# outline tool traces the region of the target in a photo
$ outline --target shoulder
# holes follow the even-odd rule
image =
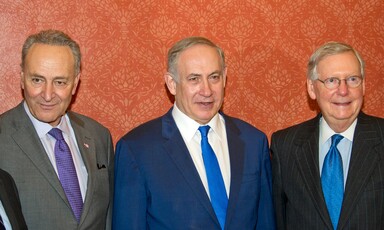
[[[272,135],[272,139],[274,139],[280,137],[284,137],[288,136],[290,137],[294,137],[298,135],[306,133],[310,133],[314,131],[318,127],[319,123],[319,116],[316,116],[316,117],[306,121],[296,124],[280,130],[275,131]]]
[[[67,113],[72,125],[76,124],[91,132],[91,133],[108,132],[109,134],[109,130],[104,126],[100,123],[94,119],[90,117],[71,111],[68,111]]]
[[[227,131],[228,132],[232,132],[237,133],[241,136],[244,137],[259,138],[266,139],[266,134],[262,131],[251,124],[241,119],[222,114],[224,118]]]
[[[380,117],[369,115],[362,112],[361,112],[358,117],[356,130],[357,129],[362,130],[370,130],[378,132],[382,137],[384,140],[384,119]]]
[[[384,118],[379,117],[366,114],[362,112],[361,112],[358,117],[358,122],[360,122],[361,124],[361,122],[365,123],[365,122],[379,125],[380,126],[384,126]]]
[[[134,141],[147,140],[151,140],[153,141],[157,137],[161,136],[162,128],[162,117],[159,117],[152,120],[146,122],[134,128],[128,132],[121,138],[119,142],[122,141]]]
[[[27,115],[23,107],[23,104],[21,103],[15,107],[12,108],[7,111],[6,111],[0,115],[0,118],[2,122],[8,123],[12,121],[18,121],[24,117],[25,118],[27,118]]]

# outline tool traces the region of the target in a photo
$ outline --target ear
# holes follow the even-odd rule
[[[164,74],[164,79],[166,84],[169,91],[172,95],[176,95],[176,84],[177,84],[172,76],[172,75],[168,72]]]
[[[363,97],[365,94],[365,77],[362,82],[363,92]]]
[[[24,90],[25,87],[24,82],[25,81],[24,72],[21,72],[20,74],[21,78],[20,85],[21,83],[21,88]]]
[[[226,83],[227,69],[227,67],[225,67],[223,73],[224,86],[225,88]]]
[[[72,90],[72,95],[74,95],[76,93],[80,78],[81,74],[80,72],[75,78],[74,81],[74,86]]]
[[[315,87],[314,85],[314,81],[309,79],[307,79],[307,89],[308,93],[311,98],[311,99],[315,100],[316,98],[315,90],[314,87]]]

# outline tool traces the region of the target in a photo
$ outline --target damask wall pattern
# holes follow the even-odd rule
[[[366,90],[364,112],[384,117],[384,83],[383,79],[384,59],[384,1],[378,0],[159,0],[0,0],[0,102],[0,113],[18,105],[22,98],[20,87],[20,71],[21,47],[27,36],[40,30],[52,28],[62,30],[79,42],[83,56],[81,83],[73,105],[71,109],[94,118],[110,129],[115,142],[128,131],[142,123],[165,113],[172,105],[172,99],[167,92],[163,78],[166,67],[166,52],[175,41],[188,36],[197,35],[207,37],[220,45],[226,53],[228,76],[223,110],[226,114],[242,118],[264,131],[269,137],[273,131],[295,124],[315,116],[318,110],[314,102],[308,98],[305,85],[307,60],[315,48],[327,41],[341,41],[349,43],[361,53],[366,62]]]

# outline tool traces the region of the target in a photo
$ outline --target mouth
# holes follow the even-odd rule
[[[347,106],[351,104],[351,102],[333,102],[334,105],[339,106]]]
[[[208,106],[213,104],[213,102],[197,102],[199,105]]]
[[[44,104],[40,103],[40,107],[44,110],[50,110],[54,108],[56,104]]]

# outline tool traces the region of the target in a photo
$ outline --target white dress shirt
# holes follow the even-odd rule
[[[192,119],[178,109],[175,102],[172,112],[172,115],[188,149],[194,164],[206,191],[209,197],[209,190],[208,185],[202,153],[200,142],[201,142],[201,135],[198,129],[202,125]],[[208,125],[211,127],[208,134],[208,140],[216,155],[218,161],[228,197],[229,197],[230,181],[230,163],[228,145],[224,118],[220,114],[216,114],[209,123],[203,125]]]
[[[347,130],[339,134],[344,137],[337,146],[337,149],[339,150],[342,160],[343,166],[344,184],[345,188],[347,178],[351,155],[352,146],[355,128],[356,128],[357,120],[356,118],[355,120]],[[322,116],[320,119],[320,124],[319,147],[319,165],[320,174],[321,176],[323,164],[332,142],[331,138],[335,133],[329,126]]]
[[[0,199],[0,215],[3,221],[3,225],[4,225],[6,230],[12,230],[12,227],[9,220],[4,208],[2,203]]]
[[[56,128],[58,128],[63,132],[63,136],[69,147],[71,151],[72,156],[76,170],[83,202],[84,202],[87,188],[88,174],[85,165],[78,147],[74,132],[67,114],[65,114],[62,118],[59,124]],[[57,175],[58,175],[54,151],[54,147],[57,140],[48,133],[53,127],[49,124],[38,120],[31,114],[28,107],[24,101],[24,108],[32,122],[44,148],[45,148],[47,155]]]

